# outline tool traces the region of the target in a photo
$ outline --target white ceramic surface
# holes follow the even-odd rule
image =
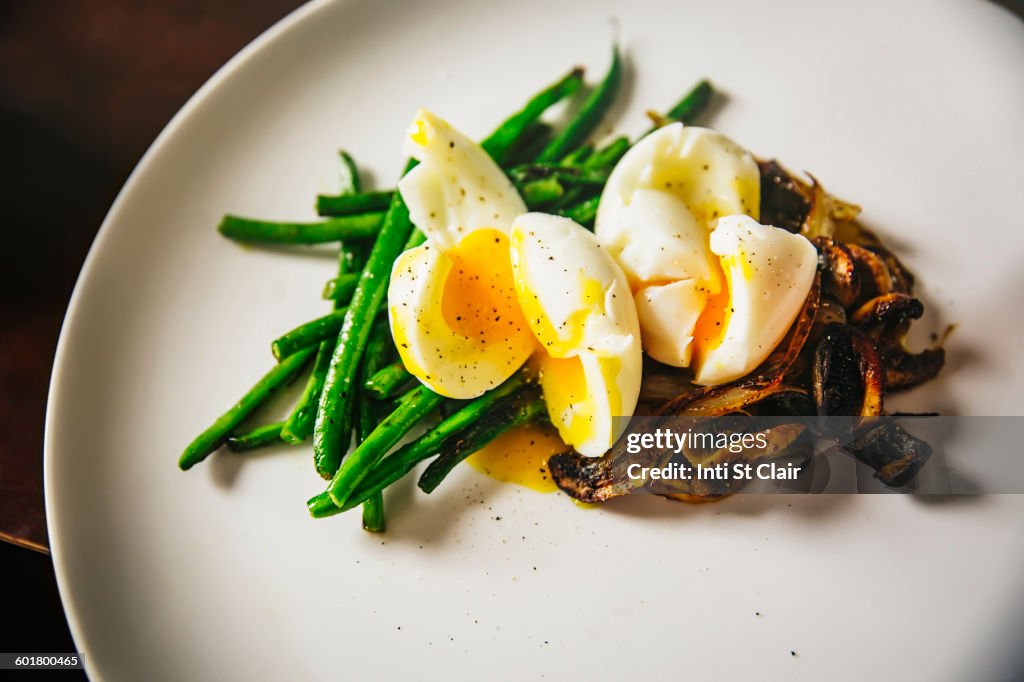
[[[1024,31],[1020,22],[995,6],[977,2],[660,2],[656,0],[375,2],[354,0],[305,6],[255,42],[203,87],[152,146],[114,205],[87,260],[65,322],[52,381],[45,452],[48,522],[60,587],[76,642],[95,680],[496,679],[611,679],[634,675],[704,679],[985,679],[1012,665],[1021,630],[1024,497],[1010,496],[934,501],[904,497],[737,497],[716,505],[688,506],[639,497],[592,510],[485,478],[465,466],[429,498],[405,484],[388,497],[389,533],[380,538],[360,531],[358,514],[313,522],[303,502],[321,488],[306,448],[241,458],[216,456],[185,475],[175,465],[182,446],[271,364],[268,339],[323,310],[317,293],[334,268],[332,258],[243,249],[218,236],[214,228],[223,211],[273,217],[312,217],[311,198],[331,179],[334,149],[344,145],[387,186],[401,169],[400,135],[417,106],[429,106],[472,134],[483,134],[534,91],[580,61],[596,76],[605,69],[613,15],[630,58],[627,101],[611,122],[618,131],[640,131],[645,108],[665,108],[698,77],[709,76],[730,95],[714,124],[757,153],[815,173],[831,191],[864,205],[866,219],[892,241],[919,275],[936,321],[960,323],[943,377],[904,402],[965,414],[1024,414],[1022,190]]]

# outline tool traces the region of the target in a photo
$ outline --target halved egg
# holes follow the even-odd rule
[[[613,418],[632,416],[639,394],[642,366],[639,322],[625,274],[589,231],[568,219],[539,213],[528,213],[514,220],[511,233],[512,267],[518,298],[528,325],[540,344],[539,361],[542,389],[550,418],[563,440],[585,456],[600,456],[614,443],[622,426]]]
[[[405,150],[421,163],[400,182],[399,189],[409,208],[411,220],[428,236],[426,243],[402,254],[394,264],[388,291],[388,307],[393,336],[405,367],[429,388],[447,397],[472,399],[499,384],[520,368],[531,354],[536,354],[540,382],[550,418],[563,440],[584,455],[600,456],[612,445],[623,425],[613,418],[631,416],[638,400],[642,367],[640,329],[628,281],[619,266],[588,230],[565,218],[529,212],[503,172],[480,147],[429,112],[419,112],[410,129]]]
[[[711,299],[698,320],[694,331],[696,355],[693,363],[696,383],[707,385],[723,383],[746,375],[760,364],[782,340],[802,308],[813,282],[817,263],[817,251],[808,239],[780,228],[762,225],[747,216],[728,216],[720,218],[710,237],[710,250],[719,257],[726,281],[723,293]]]
[[[405,153],[419,161],[418,165],[406,174],[397,185],[408,208],[411,220],[431,241],[444,250],[450,249],[472,231],[483,228],[497,229],[506,235],[514,217],[526,212],[526,206],[514,186],[502,170],[478,144],[429,111],[420,109],[407,132],[403,148]]]
[[[675,367],[693,367],[698,384],[722,383],[746,375],[770,354],[798,313],[813,281],[815,249],[805,238],[774,227],[759,225],[760,175],[752,155],[720,132],[672,123],[638,142],[613,169],[601,198],[594,233],[622,267],[633,291],[645,349],[652,358]],[[775,295],[784,289],[787,296]]]
[[[519,307],[512,276],[507,233],[513,219],[527,209],[510,181],[481,147],[436,116],[421,109],[410,127],[404,150],[420,162],[398,185],[413,223],[429,237],[426,243],[402,254],[393,266],[388,292],[388,307],[392,332],[402,360],[407,369],[432,390],[448,397],[463,399],[479,396],[511,376],[537,347]]]

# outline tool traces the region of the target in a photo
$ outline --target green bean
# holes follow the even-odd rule
[[[565,193],[565,189],[560,181],[555,176],[527,182],[516,187],[528,207],[533,210],[555,201],[562,197]]]
[[[595,218],[600,200],[600,196],[595,196],[574,205],[558,211],[558,215],[566,217],[585,227],[592,226]]]
[[[624,136],[621,136],[616,138],[602,149],[598,150],[584,161],[582,165],[584,169],[605,169],[610,170],[622,157],[629,149],[631,144],[628,138]]]
[[[402,362],[398,361],[389,365],[369,376],[364,383],[364,389],[378,399],[386,399],[392,397],[398,390],[412,379],[412,375],[407,371]]]
[[[241,422],[263,404],[277,388],[287,384],[295,378],[312,357],[314,349],[307,349],[296,353],[286,358],[276,365],[265,375],[234,405],[188,445],[179,459],[179,467],[183,470],[187,470],[204,459],[221,445]]]
[[[529,128],[550,107],[578,90],[583,81],[583,69],[575,68],[560,80],[531,98],[521,110],[510,117],[482,142],[481,146],[500,165],[504,163],[509,152]]]
[[[373,467],[341,508],[334,504],[326,492],[312,498],[307,504],[312,515],[318,518],[354,508],[401,478],[414,468],[418,463],[436,454],[447,441],[486,417],[487,413],[506,399],[520,391],[526,384],[525,375],[520,371],[494,389],[471,401],[460,401],[465,405],[414,441],[407,443]]]
[[[386,528],[384,513],[383,495],[380,490],[363,503],[362,524],[363,529],[370,532],[384,532]]]
[[[333,300],[343,305],[350,301],[358,281],[359,277],[358,273],[346,273],[330,280],[326,282],[321,295],[324,300]]]
[[[573,167],[582,165],[586,159],[592,155],[594,151],[593,145],[587,144],[583,144],[568,154],[560,160],[559,164],[563,166]]]
[[[314,496],[307,501],[307,508],[313,518],[325,518],[342,512],[342,509],[335,505],[329,494],[325,491]],[[346,504],[346,511],[360,504],[365,500],[360,500],[358,504]]]
[[[277,222],[250,219],[226,214],[218,227],[220,234],[237,241],[251,243],[314,244],[372,237],[377,234],[381,227],[384,213],[374,212],[328,219],[315,223]]]
[[[334,339],[330,338],[323,341],[319,344],[312,371],[308,379],[302,395],[281,429],[280,434],[281,440],[291,444],[298,444],[303,442],[311,435],[316,414],[316,410],[334,346]]]
[[[285,422],[276,422],[256,427],[243,434],[230,436],[226,442],[227,448],[233,452],[244,452],[275,444],[282,444],[282,429]]]
[[[712,86],[707,80],[701,80],[689,92],[666,113],[663,118],[672,121],[681,121],[688,123],[706,109],[712,98],[714,93]],[[659,129],[660,126],[656,125],[644,133],[643,137]]]
[[[281,436],[289,442],[296,443],[304,441],[313,431],[319,399],[323,390],[338,334],[338,329],[334,329],[333,333],[320,344],[313,362],[313,368],[301,397],[289,417]],[[338,254],[338,275],[334,282],[352,281],[348,294],[337,292],[338,298],[334,299],[334,319],[344,315],[344,309],[340,304],[347,303],[358,279],[357,271],[367,262],[367,246],[360,243],[343,243]],[[351,157],[345,156],[351,164]]]
[[[323,341],[331,339],[337,336],[342,327],[342,325],[348,308],[340,308],[332,312],[296,327],[273,341],[271,347],[273,354],[279,361],[291,355],[301,349],[317,346]]]
[[[376,212],[386,210],[390,203],[394,191],[373,191],[354,194],[328,195],[318,195],[316,205],[317,213],[322,216],[345,216],[370,212]]]
[[[376,374],[380,368],[388,362],[394,349],[387,320],[381,318],[375,322],[369,338],[360,369],[360,377],[365,381]],[[357,442],[362,442],[377,425],[373,412],[373,401],[365,388],[360,393],[357,399],[357,417],[356,422]]]
[[[666,117],[675,120],[687,122],[700,113],[706,108],[713,96],[713,88],[707,80],[702,80],[695,85],[688,94],[667,112]]]
[[[312,433],[320,396],[336,341],[337,329],[332,334],[320,342],[312,370],[299,400],[286,420],[281,433],[282,440],[292,444],[297,444],[306,440]],[[353,273],[363,267],[367,253],[365,244],[358,242],[343,242],[339,248],[338,279],[358,277]],[[343,166],[349,169],[349,184],[345,191],[354,191],[358,184],[358,177],[353,175],[355,167],[354,161],[346,153],[341,152]],[[339,303],[348,301],[340,298],[334,300],[335,317],[340,308]],[[277,353],[286,351],[277,345]]]
[[[427,239],[425,234],[421,231],[417,229],[413,229],[403,249],[404,252],[423,244]]]
[[[545,404],[542,398],[532,398],[528,400],[520,400],[502,410],[498,414],[479,421],[456,442],[441,453],[424,471],[416,485],[425,492],[430,494],[454,468],[458,464],[508,430],[532,421],[545,414]]]
[[[581,184],[602,187],[608,179],[608,169],[600,168],[570,167],[553,164],[543,164],[539,163],[524,165],[511,169],[508,174],[516,181],[523,183],[541,179],[554,178],[564,184],[574,185]]]
[[[364,241],[351,241],[347,242],[342,242],[339,253],[338,270],[338,278],[354,275],[358,276],[365,265],[371,246]],[[335,308],[341,307],[336,303]]]
[[[339,166],[338,170],[339,178],[339,194],[345,195],[350,194],[359,194],[362,190],[362,185],[357,165],[352,157],[345,150],[339,150],[338,155]]]
[[[336,506],[342,506],[356,486],[387,452],[412,428],[422,419],[435,410],[445,399],[423,386],[418,386],[399,402],[394,411],[380,423],[357,448],[344,459],[326,490]]]
[[[387,319],[381,315],[374,323],[362,361],[363,363],[362,370],[366,376],[372,376],[391,361],[394,353],[394,348]]]
[[[618,47],[613,45],[611,65],[603,81],[590,93],[577,114],[570,122],[541,153],[536,160],[540,162],[553,162],[559,160],[582,143],[598,126],[615,98],[622,76],[622,65]]]
[[[377,320],[371,333],[362,361],[361,376],[366,377],[376,372],[387,359],[388,352],[394,348],[387,322],[383,320]],[[374,413],[376,406],[364,391],[357,398],[357,442],[362,443],[378,424],[379,420]],[[379,491],[364,502],[362,523],[364,530],[372,532],[383,532],[385,528],[383,493]]]
[[[517,142],[504,157],[503,166],[512,166],[532,161],[552,139],[553,127],[541,121],[537,121],[529,126]]]
[[[630,147],[631,143],[627,137],[623,136],[617,138],[603,148],[592,153],[582,161],[581,167],[587,171],[601,170],[609,174],[614,166]],[[562,209],[575,205],[584,200],[587,193],[587,188],[579,186],[573,186],[554,204],[553,209]],[[581,149],[588,147],[584,145]]]
[[[352,432],[353,403],[359,364],[368,339],[372,323],[384,299],[392,265],[410,236],[412,229],[407,208],[399,193],[395,193],[379,234],[364,268],[343,321],[322,392],[314,432],[314,461],[317,472],[324,477],[330,477],[337,471],[343,452],[347,448]]]

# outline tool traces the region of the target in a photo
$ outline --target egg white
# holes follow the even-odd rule
[[[511,230],[512,266],[519,298],[528,325],[540,345],[541,383],[550,418],[563,440],[582,454],[595,457],[604,453],[614,442],[622,425],[613,418],[633,416],[639,394],[642,368],[639,321],[625,274],[590,232],[569,219],[538,213],[528,213],[516,219]]]
[[[409,127],[404,144],[405,153],[420,162],[399,181],[398,188],[409,211],[411,221],[439,248],[446,250],[452,248],[469,232],[483,228],[497,229],[506,234],[514,218],[528,209],[506,174],[478,144],[436,115],[426,110],[420,110]]]
[[[765,360],[783,338],[802,308],[814,279],[817,263],[817,251],[808,239],[781,228],[762,225],[747,216],[728,216],[720,219],[710,238],[711,250],[720,257],[728,281],[729,307],[717,345],[698,353],[693,364],[696,382],[705,385],[719,384],[737,379],[747,374]]]
[[[639,141],[616,165],[603,191],[594,232],[627,274],[635,299],[645,349],[652,358],[672,366],[693,368],[698,384],[718,384],[749,374],[774,349],[798,313],[813,279],[814,248],[806,239],[777,228],[759,225],[760,176],[754,156],[717,131],[674,123]]]
[[[441,395],[463,399],[476,397],[501,383],[521,367],[536,346],[515,299],[507,235],[513,219],[527,208],[504,172],[478,144],[429,111],[420,110],[408,130],[404,150],[420,163],[399,182],[399,189],[414,225],[425,233],[428,242],[401,255],[393,266],[388,292],[390,325],[403,363],[422,383]]]

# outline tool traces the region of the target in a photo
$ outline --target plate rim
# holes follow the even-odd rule
[[[52,494],[56,484],[55,458],[57,426],[62,403],[62,377],[67,354],[78,326],[80,302],[94,275],[97,256],[125,202],[160,151],[168,144],[222,82],[228,79],[254,57],[300,25],[329,8],[347,0],[309,0],[286,14],[244,46],[223,64],[192,94],[160,131],[137,162],[111,204],[93,238],[78,274],[62,320],[49,378],[44,421],[43,456],[43,480],[44,508],[49,550],[62,607],[74,643],[81,657],[84,671],[92,679],[102,679],[102,672],[93,667],[89,659],[86,630],[76,607],[64,559],[56,495]]]

